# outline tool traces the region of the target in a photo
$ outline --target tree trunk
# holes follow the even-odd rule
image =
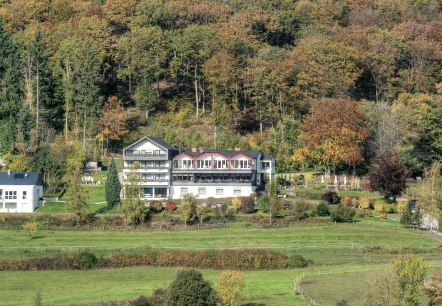
[[[36,93],[36,126],[37,142],[39,138],[39,112],[40,96],[39,79],[39,67],[37,63],[37,76]]]
[[[199,116],[199,101],[198,88],[197,71],[198,66],[196,64],[194,72],[194,84],[195,94],[196,112],[196,118],[200,117]]]
[[[86,146],[86,126],[87,112],[85,107],[84,111],[83,126],[83,141],[82,146],[84,150]]]

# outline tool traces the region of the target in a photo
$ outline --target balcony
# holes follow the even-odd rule
[[[137,152],[124,152],[124,156],[123,159],[126,160],[167,160],[168,156],[167,152],[161,153],[157,153]]]
[[[155,171],[156,170],[167,170],[170,168],[167,166],[154,167],[152,166],[147,166],[145,167],[139,167],[135,169],[135,170],[140,171],[138,170],[144,171],[151,170]],[[126,170],[133,170],[130,166],[124,166],[123,169]]]
[[[167,182],[170,180],[166,178],[157,179],[155,178],[141,178],[137,181],[143,183],[160,182],[162,183]]]

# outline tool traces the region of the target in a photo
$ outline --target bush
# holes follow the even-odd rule
[[[352,206],[353,202],[351,198],[349,197],[345,197],[343,200],[343,205],[347,207]]]
[[[259,211],[263,212],[264,213],[268,212],[270,207],[270,199],[268,195],[262,195],[258,200],[258,207]]]
[[[312,207],[312,206],[307,200],[300,198],[296,198],[292,205],[292,209],[290,211],[291,215],[298,221],[306,217],[308,212]]]
[[[371,208],[372,208],[371,200],[369,198],[365,197],[361,197],[358,202],[360,207],[361,208],[365,210],[367,210]]]
[[[233,208],[228,208],[225,214],[225,218],[229,220],[233,220],[235,216],[235,213]]]
[[[295,192],[295,193],[297,197],[301,197],[306,199],[315,200],[322,200],[322,198],[323,194],[319,192],[313,192],[309,190],[301,189],[300,189]]]
[[[149,305],[156,306],[162,306],[166,304],[167,294],[166,290],[162,288],[159,288],[155,290],[152,295],[149,299]]]
[[[125,305],[132,306],[149,306],[154,304],[149,303],[149,299],[146,297],[142,295],[137,298],[138,299],[131,300],[125,303]]]
[[[340,203],[341,198],[339,196],[336,192],[332,191],[328,191],[322,195],[322,200],[330,204],[336,204]]]
[[[331,213],[331,218],[333,221],[340,222],[350,222],[352,221],[354,216],[355,216],[355,209],[351,207],[346,207],[342,204],[338,204],[338,205]]]
[[[87,251],[82,251],[74,255],[72,259],[72,268],[75,269],[90,269],[95,266],[97,265],[98,261],[97,257],[92,252],[85,250]]]
[[[149,207],[150,205],[151,210],[155,213],[159,213],[159,212],[163,211],[164,208],[161,201],[151,201]]]
[[[329,216],[330,214],[329,208],[327,203],[323,202],[321,202],[317,205],[316,210],[316,214],[319,216]]]
[[[395,213],[397,212],[396,205],[394,204],[386,204],[385,207],[385,212],[388,213]]]
[[[214,290],[209,282],[203,279],[201,272],[193,269],[182,269],[177,272],[175,280],[170,284],[167,290],[167,305],[172,306],[183,306],[187,305],[192,306],[205,306],[216,305],[217,298]]]
[[[246,213],[253,213],[255,210],[255,206],[253,198],[249,197],[241,197],[241,212]]]

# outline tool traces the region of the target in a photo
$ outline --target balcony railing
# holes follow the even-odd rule
[[[135,169],[136,170],[166,170],[170,168],[167,166],[161,166],[157,167],[151,166],[142,166]],[[123,169],[129,170],[133,170],[132,167],[128,166],[124,166]]]
[[[167,153],[150,153],[132,152],[125,152],[125,156],[132,157],[166,157],[167,155]]]
[[[209,167],[204,167],[202,168],[196,167],[190,166],[192,167],[173,167],[173,169],[178,170],[206,170],[221,171],[225,171],[230,170],[234,171],[243,170],[253,170],[253,168],[251,167],[240,168],[228,167],[223,168]]]
[[[169,180],[170,179],[163,178],[159,179],[151,178],[141,178],[137,181],[142,182],[168,182]]]
[[[173,183],[189,183],[187,184],[193,183],[197,183],[211,184],[209,183],[218,184],[231,184],[235,183],[240,184],[249,184],[254,182],[253,180],[247,179],[238,179],[240,180],[232,179],[226,179],[228,180],[222,179],[197,179],[195,180],[173,180]]]

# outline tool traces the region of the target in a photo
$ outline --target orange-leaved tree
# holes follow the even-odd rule
[[[322,166],[328,171],[333,167],[341,163],[354,166],[363,161],[363,157],[361,147],[363,142],[368,136],[368,130],[365,126],[365,118],[363,114],[359,109],[358,103],[348,99],[322,99],[314,102],[309,115],[307,115],[301,127],[301,139],[304,147],[294,151],[293,159],[302,163],[308,162]]]
[[[115,140],[119,140],[121,136],[122,136],[128,133],[126,126],[127,115],[121,102],[116,96],[110,96],[106,102],[104,106],[103,111],[101,118],[102,131],[103,139],[105,136],[108,147],[109,139]]]

